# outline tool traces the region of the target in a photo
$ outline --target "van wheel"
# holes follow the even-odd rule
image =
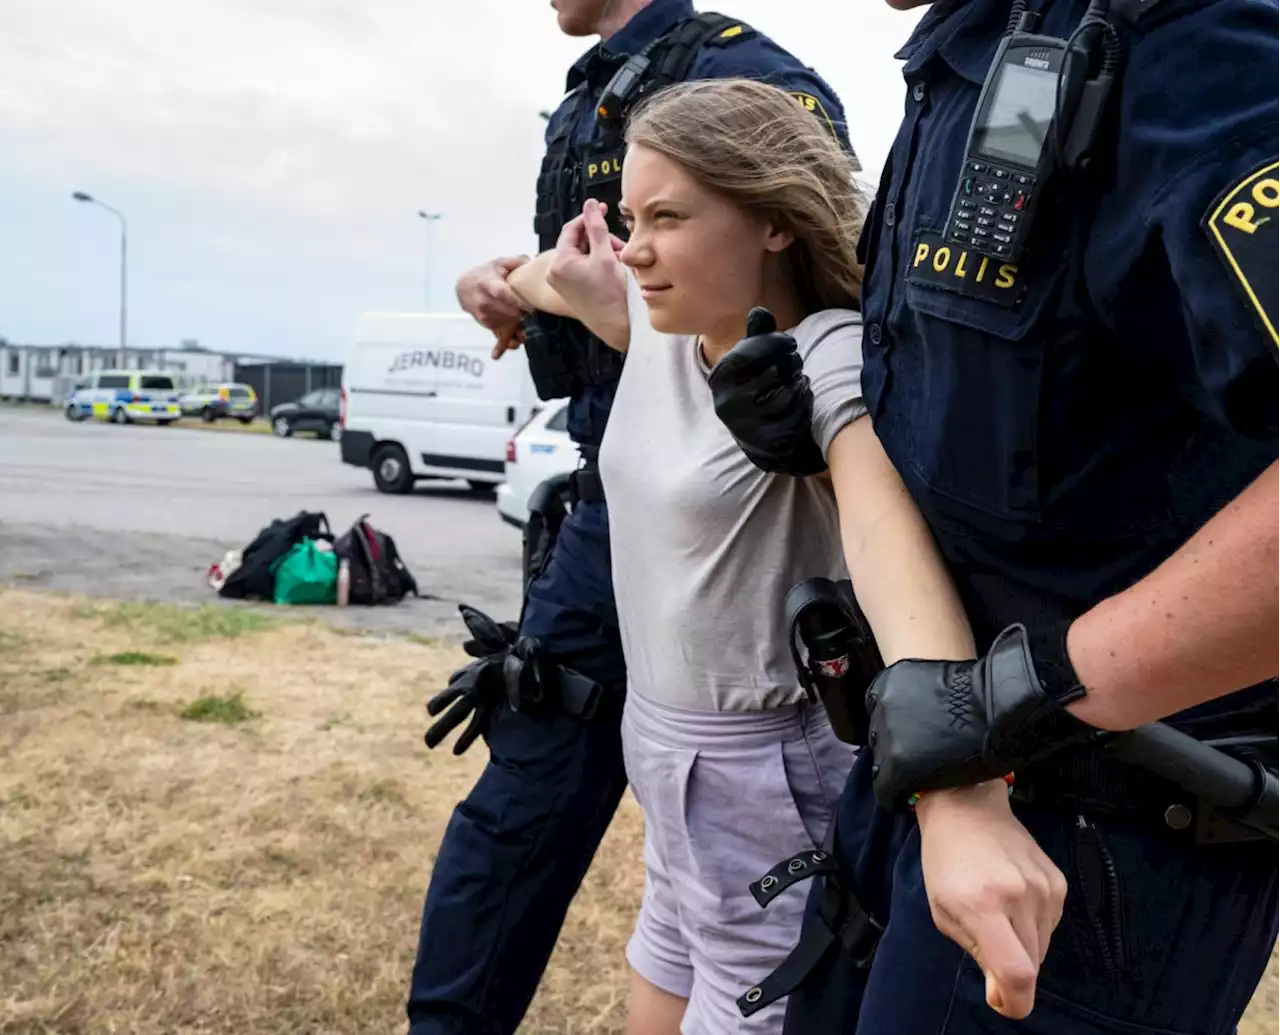
[[[247,425],[251,424],[254,418],[251,416],[247,417],[241,417],[237,418],[242,425]]]
[[[118,406],[111,412],[111,421],[117,424],[124,424],[129,423],[129,417],[123,406]]]
[[[214,411],[211,407],[205,406],[201,412],[201,418],[204,423],[214,423],[217,418]]]
[[[83,418],[79,407],[73,404],[68,404],[65,410],[66,419],[73,422],[80,422]]]
[[[379,491],[389,494],[406,494],[412,490],[414,479],[405,451],[397,444],[387,444],[380,447],[374,452],[371,465],[373,472],[375,484]]]

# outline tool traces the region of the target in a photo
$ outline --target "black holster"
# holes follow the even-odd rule
[[[502,673],[508,705],[513,710],[535,715],[562,711],[586,721],[594,718],[599,710],[604,696],[604,687],[593,679],[554,660],[545,653],[540,641],[535,638],[520,636],[502,661]]]
[[[530,512],[524,529],[522,559],[523,567],[523,589],[526,596],[532,582],[537,579],[545,567],[564,519],[567,515],[566,498],[569,493],[571,475],[560,475],[548,479],[539,484],[531,494],[528,505]]]
[[[821,701],[838,739],[856,746],[865,745],[868,731],[868,718],[864,703],[865,692],[884,665],[868,621],[858,605],[849,580],[835,582],[826,578],[814,578],[798,584],[789,592],[784,603],[790,648],[799,679],[811,702]],[[797,640],[804,646],[806,655],[802,658]]]

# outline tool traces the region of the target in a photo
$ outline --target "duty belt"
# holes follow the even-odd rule
[[[1232,821],[1232,813],[1204,801],[1170,781],[1127,762],[1095,744],[1064,751],[1017,773],[1012,800],[1045,810],[1066,809],[1082,813],[1117,817],[1164,832],[1186,837],[1198,844],[1207,844],[1265,839],[1262,833]],[[1246,746],[1242,749],[1271,772],[1275,772],[1274,748],[1269,752],[1254,751]]]

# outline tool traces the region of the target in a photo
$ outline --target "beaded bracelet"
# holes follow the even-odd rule
[[[907,800],[908,808],[914,811],[917,804],[925,794],[930,793],[926,791],[912,793]],[[1006,784],[1008,794],[1011,796],[1013,792],[1015,781],[1014,772],[1009,772],[1002,778]]]

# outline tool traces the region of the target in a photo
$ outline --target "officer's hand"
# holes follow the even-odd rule
[[[619,258],[619,242],[609,231],[605,218],[606,205],[594,199],[587,199],[582,215],[564,224],[546,280],[591,331],[615,348],[625,350],[629,337],[626,272]]]
[[[1026,1017],[1032,1010],[1038,973],[1048,950],[1051,937],[1061,919],[1067,888],[1063,874],[1012,814],[1004,781],[993,781],[973,787],[927,793],[917,804],[925,887],[936,928],[973,957],[986,975],[986,999],[993,1010],[1014,1020]]]
[[[532,310],[506,282],[506,277],[515,269],[530,261],[528,256],[498,258],[467,271],[456,282],[455,290],[460,306],[479,323],[497,334],[519,322],[522,314]]]
[[[748,314],[747,335],[714,365],[708,379],[716,412],[750,460],[763,470],[801,476],[817,474],[826,469],[826,463],[811,433],[813,395],[793,336],[779,331],[769,310],[757,307]]]
[[[1100,731],[1076,719],[1047,691],[1038,676],[1025,627],[1014,624],[1000,633],[982,659],[962,662],[904,659],[888,667],[872,682],[865,697],[876,764],[873,786],[879,803],[888,809],[901,806],[909,794],[920,791],[962,787],[1004,776],[1070,745],[1096,739]]]
[[[524,342],[524,332],[522,324],[516,323],[507,328],[497,331],[495,344],[491,352],[491,357],[494,361],[501,359],[506,352],[518,349]]]

